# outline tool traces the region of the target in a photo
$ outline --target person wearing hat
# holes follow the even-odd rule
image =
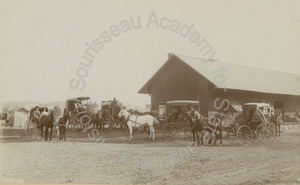
[[[48,116],[49,115],[48,110],[49,109],[45,107],[43,110],[42,114],[41,112],[41,117],[46,116]]]
[[[199,124],[201,119],[201,115],[200,114],[196,109],[197,108],[193,107],[191,109],[191,114],[195,120],[197,124]]]
[[[37,107],[36,105],[33,115],[34,115],[33,119],[33,123],[34,122],[37,124],[39,124],[39,120],[41,115],[39,109],[38,105]]]
[[[114,97],[112,101],[110,106],[111,114],[113,117],[115,114],[116,109],[117,111],[117,101],[115,97]]]

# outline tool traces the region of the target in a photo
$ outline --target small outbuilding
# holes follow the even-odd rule
[[[5,126],[13,126],[14,128],[18,128],[22,129],[25,128],[25,124],[28,118],[29,114],[30,111],[25,108],[19,107],[9,110],[8,112],[10,115],[10,117],[8,121]]]

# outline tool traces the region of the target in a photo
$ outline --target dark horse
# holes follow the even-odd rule
[[[197,120],[193,120],[191,115],[189,113],[188,115],[188,119],[190,123],[191,129],[193,136],[193,141],[196,142],[195,140],[195,136],[197,137],[198,145],[200,145],[200,142],[201,140],[201,145],[203,145],[203,136],[207,136],[209,137],[209,141],[208,144],[211,144],[212,140],[212,135],[213,131],[216,137],[214,141],[213,145],[215,145],[217,140],[220,139],[220,144],[222,144],[222,127],[220,124],[217,126],[208,123],[207,119]],[[200,141],[199,140],[199,133],[200,135]],[[209,132],[209,136],[208,134]]]
[[[92,114],[91,117],[91,121],[93,124],[93,129],[99,127],[101,131],[102,127],[101,118],[101,113],[98,109],[97,113]]]
[[[45,139],[47,142],[48,138],[49,130],[50,128],[50,142],[52,139],[52,134],[53,126],[54,118],[54,114],[52,110],[51,110],[49,115],[47,117],[46,115],[44,116],[40,119],[41,135],[41,141],[43,137],[43,130],[44,126],[46,128],[45,131]]]
[[[104,131],[104,126],[108,124],[110,129],[117,127],[118,125],[119,124],[121,128],[127,128],[127,126],[124,121],[124,120],[121,119],[121,121],[117,116],[118,114],[121,109],[118,107],[113,108],[109,107],[108,108],[104,108],[99,111],[95,114],[92,115],[92,122],[94,123],[94,127],[98,127],[97,126],[101,129],[100,130]],[[118,121],[118,122],[116,121],[117,119]]]
[[[63,114],[63,117],[60,118],[58,122],[60,135],[59,136],[59,140],[61,141],[65,141],[66,135],[66,126],[67,128],[66,124],[69,120],[70,123],[70,116],[69,112],[65,112],[64,116]]]

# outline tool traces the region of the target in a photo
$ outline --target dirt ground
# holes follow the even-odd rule
[[[247,146],[241,146],[234,142],[224,141],[223,145],[193,147],[191,141],[181,137],[171,140],[165,139],[158,131],[156,140],[150,141],[146,139],[147,134],[135,133],[133,141],[128,141],[126,132],[118,130],[107,132],[93,140],[89,139],[87,132],[67,130],[67,142],[59,142],[54,134],[53,142],[39,141],[33,141],[23,137],[2,139],[0,145],[1,164],[0,173],[0,182],[5,183],[63,183],[138,184],[300,184],[300,132],[284,133],[271,144],[263,145],[256,142]]]

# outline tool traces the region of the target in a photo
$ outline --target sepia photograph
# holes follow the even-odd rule
[[[300,184],[300,0],[167,0],[163,1],[153,0],[0,0],[0,184],[137,184],[194,185],[205,184],[221,185]]]

